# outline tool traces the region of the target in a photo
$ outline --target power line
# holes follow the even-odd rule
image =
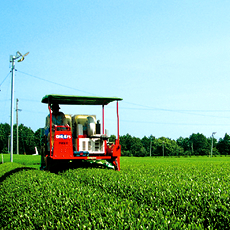
[[[26,101],[33,102],[37,102],[38,103],[39,102],[40,104],[40,101],[32,99],[26,99],[28,98],[24,99],[26,98],[20,98],[21,101]]]
[[[33,110],[27,110],[23,109],[23,112],[27,112],[31,113],[35,114],[33,113],[42,114],[48,114],[45,112],[41,112]]]
[[[169,109],[159,108],[148,106],[142,104],[138,104],[130,102],[124,101],[123,103],[131,104],[134,105],[144,107],[144,108],[140,110],[157,110],[171,112],[230,112],[230,110],[189,110],[173,109]],[[128,109],[139,109],[137,108],[125,108]]]
[[[161,111],[176,112],[230,112],[230,110],[179,110],[181,109],[177,110],[159,108],[151,107],[143,105],[136,104],[124,101],[124,103],[125,103],[141,106],[146,107],[148,108],[141,108],[143,109],[137,108],[130,108],[120,107],[124,109],[137,110],[157,110]]]
[[[144,111],[142,110],[149,111],[157,111],[170,112],[186,114],[198,116],[210,117],[223,118],[229,118],[229,116],[225,117],[227,116],[219,116],[211,115],[201,114],[195,113],[196,111],[199,112],[223,112],[227,113],[225,112],[230,112],[230,110],[214,110],[210,111],[206,110],[208,111],[202,110],[174,110],[158,109],[154,108],[150,109],[138,108],[130,108],[120,107],[120,109],[129,110],[133,110]]]
[[[98,95],[94,94],[93,94],[89,92],[85,91],[75,88],[71,87],[58,83],[52,81],[39,77],[32,75],[21,71],[17,71],[28,76],[39,79],[40,80],[45,81],[49,83],[57,85],[63,87],[74,90],[82,92],[88,94],[96,96]]]
[[[194,115],[198,116],[211,117],[219,117],[221,116],[208,115],[202,114],[198,114],[195,112],[203,112],[207,113],[212,112],[230,112],[230,110],[184,110],[170,109],[158,108],[136,103],[124,101],[121,103],[124,103],[142,107],[143,108],[135,108],[119,107],[122,109],[138,110],[140,111],[144,110],[148,111],[146,110],[152,111],[150,110],[169,112],[180,113]],[[95,96],[101,96],[96,94],[95,94],[75,88],[58,83],[30,74],[20,71],[18,71],[18,72],[23,74],[40,80],[66,88],[78,91]],[[228,117],[222,117],[220,118],[230,118]]]
[[[144,121],[139,121],[129,120],[125,120],[121,119],[120,122],[137,123],[135,124],[142,123],[149,124],[164,125],[180,125],[191,126],[189,125],[194,126],[227,126],[229,125],[230,127],[230,124],[205,124],[189,123],[176,123],[164,122],[160,122]]]
[[[1,86],[7,78],[9,75],[10,73],[10,71],[1,83],[0,86],[1,88]],[[1,91],[1,90],[0,89],[0,91]]]

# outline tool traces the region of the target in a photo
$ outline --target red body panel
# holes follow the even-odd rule
[[[51,158],[56,159],[73,159],[73,148],[72,137],[72,133],[70,129],[70,127],[64,128],[67,130],[57,131],[58,127],[55,127],[54,142],[53,147],[53,151],[51,154]]]
[[[121,147],[119,143],[118,144],[118,140],[117,140],[114,142],[116,143],[109,146],[107,146],[106,153],[107,151],[107,155],[115,157],[120,157],[121,155]]]

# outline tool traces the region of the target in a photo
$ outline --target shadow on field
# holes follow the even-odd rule
[[[70,169],[87,168],[92,168],[109,169],[105,165],[96,163],[84,162],[68,162],[68,163],[61,161],[63,162],[57,162],[53,163],[49,170],[50,172],[58,174],[60,172],[64,172]]]
[[[20,167],[22,168],[17,168],[10,171],[6,173],[2,176],[0,178],[0,183],[1,183],[6,179],[8,179],[6,178],[14,174],[24,170],[28,171],[29,170],[37,170],[35,168],[25,167]]]

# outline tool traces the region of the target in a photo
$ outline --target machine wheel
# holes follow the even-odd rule
[[[41,159],[40,170],[44,170],[46,168],[45,157],[45,148],[43,145],[40,150],[41,154]]]
[[[46,159],[46,170],[50,171],[50,170],[52,167],[52,162],[53,160],[48,156]]]
[[[55,160],[51,159],[53,158],[47,157],[47,170],[53,173],[57,173],[62,171],[69,167],[69,161],[61,160]]]

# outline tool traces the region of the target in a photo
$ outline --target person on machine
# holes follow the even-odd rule
[[[54,130],[54,125],[63,125],[63,126],[67,125],[67,121],[65,116],[64,113],[59,111],[60,108],[59,105],[60,104],[54,103],[51,105],[52,115],[52,146],[53,144],[54,138],[54,134],[55,128]],[[50,136],[50,114],[46,117],[45,132],[46,137],[47,135],[48,146],[48,150],[49,152],[50,144],[49,146]]]

